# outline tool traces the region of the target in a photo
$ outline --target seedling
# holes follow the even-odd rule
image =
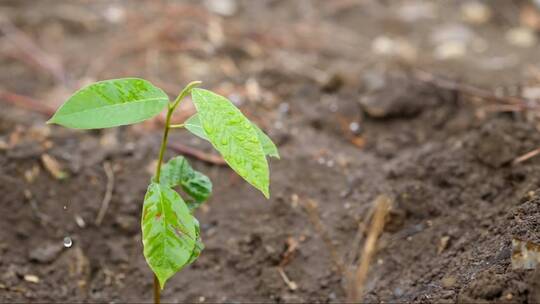
[[[212,184],[208,177],[192,168],[184,157],[176,156],[163,165],[163,160],[170,129],[185,128],[193,134],[210,142],[234,171],[269,198],[269,169],[266,156],[279,157],[277,148],[268,136],[249,120],[227,99],[210,91],[196,88],[201,82],[196,81],[188,84],[172,103],[164,92],[144,79],[125,78],[97,82],[77,91],[61,106],[47,123],[53,123],[75,129],[92,129],[107,128],[138,123],[156,116],[166,107],[167,113],[155,175],[151,180],[144,198],[141,221],[142,237],[145,258],[154,274],[154,302],[159,303],[160,293],[168,279],[184,267],[192,263],[197,259],[204,247],[200,235],[199,223],[193,215],[193,211],[210,197],[212,190]],[[185,97],[191,94],[197,113],[183,123],[175,125],[171,124],[171,116]],[[184,200],[174,188],[179,187],[189,196]]]

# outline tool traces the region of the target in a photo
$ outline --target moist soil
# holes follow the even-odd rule
[[[351,65],[352,75],[335,75],[326,81],[273,67],[270,59],[254,58],[252,54],[237,54],[241,48],[225,45],[215,56],[231,56],[243,71],[250,60],[260,60],[266,67],[251,70],[249,76],[257,79],[263,92],[274,93],[269,102],[242,102],[241,109],[266,130],[280,148],[281,160],[271,159],[271,198],[267,200],[229,169],[187,155],[194,168],[208,174],[214,185],[213,197],[197,211],[205,248],[199,259],[170,280],[162,294],[163,302],[341,302],[347,300],[347,281],[338,264],[350,272],[357,263],[366,235],[358,226],[365,224],[374,201],[381,194],[393,200],[365,285],[364,302],[478,303],[483,302],[540,303],[540,271],[511,269],[512,238],[540,243],[540,159],[534,158],[515,165],[512,160],[540,146],[540,135],[527,113],[494,113],[481,111],[483,105],[457,91],[419,81],[413,74],[394,67],[364,69]],[[82,132],[44,125],[46,116],[11,106],[0,110],[0,180],[0,301],[5,302],[148,302],[152,301],[152,275],[142,255],[140,224],[142,199],[155,164],[161,135],[156,121],[140,126]],[[7,81],[5,86],[30,94],[53,85],[30,72],[20,72],[16,64],[5,60],[6,68],[24,76],[27,82]],[[174,131],[169,139],[212,154],[210,146],[184,131]],[[82,39],[80,45],[92,48],[95,35],[68,24],[73,33],[66,34],[69,39]],[[102,224],[95,223],[109,182],[112,186],[112,197]],[[53,176],[58,170],[44,164],[52,157],[66,176]],[[217,76],[208,84],[215,87],[226,76]],[[127,73],[112,63],[113,75]],[[104,171],[112,167],[114,182]],[[70,248],[63,245],[66,236],[72,240]],[[169,148],[167,158],[178,154]],[[15,3],[11,9],[25,11]],[[332,61],[329,53],[322,61]],[[124,62],[136,62],[130,56]],[[246,78],[234,78],[240,84]]]
[[[213,198],[196,214],[200,220],[205,249],[199,260],[172,279],[163,294],[164,301],[194,302],[205,301],[331,302],[345,300],[346,282],[332,260],[329,247],[303,207],[303,200],[316,201],[316,211],[342,262],[355,262],[358,246],[350,242],[357,237],[358,226],[378,195],[384,194],[394,199],[366,286],[365,301],[472,302],[486,301],[537,302],[538,275],[535,271],[512,270],[510,263],[512,237],[539,242],[540,197],[535,191],[539,186],[540,161],[532,159],[525,164],[511,165],[513,158],[535,148],[540,138],[533,126],[517,115],[498,114],[479,120],[469,102],[454,94],[400,77],[389,81],[392,85],[369,94],[388,103],[393,111],[372,119],[356,100],[340,95],[336,112],[314,105],[304,92],[311,92],[313,98],[322,93],[315,85],[298,81],[290,99],[295,101],[285,120],[291,133],[272,134],[280,146],[282,160],[272,162],[272,196],[269,202],[226,168],[192,160],[195,167],[209,174],[215,185]],[[128,128],[119,129],[118,143],[109,149],[103,149],[103,132],[72,132],[53,127],[47,137],[50,144],[27,142],[0,153],[3,219],[0,223],[2,300],[9,301],[139,301],[151,298],[151,274],[143,259],[139,223],[141,204],[159,141],[159,132],[135,134]],[[358,115],[365,145],[360,149],[334,128],[345,115]],[[102,162],[112,163],[115,179],[112,200],[104,221],[100,226],[94,224],[107,184]],[[67,179],[55,179],[45,171],[41,159],[44,152],[66,164]],[[15,126],[13,117],[2,115],[2,134],[10,133]],[[280,267],[297,288],[292,291],[281,276]],[[189,134],[179,133],[172,136],[173,141],[188,141]],[[61,241],[67,236],[73,239],[72,248],[64,248]],[[41,280],[35,284],[24,280],[29,273]],[[285,254],[293,241],[298,244],[291,254]],[[308,156],[312,150],[321,151],[317,157]],[[85,225],[77,225],[76,217],[84,219]],[[398,111],[404,102],[408,111]],[[30,178],[33,171],[41,172]]]

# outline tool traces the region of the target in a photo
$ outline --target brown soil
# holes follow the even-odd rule
[[[366,282],[364,302],[501,302],[540,303],[539,271],[511,269],[510,262],[512,237],[540,243],[540,160],[536,158],[512,166],[513,159],[540,146],[540,135],[528,114],[478,112],[484,104],[459,92],[427,84],[391,64],[369,66],[374,59],[359,59],[348,43],[333,45],[323,31],[338,26],[351,27],[351,11],[324,5],[320,33],[309,32],[310,21],[292,2],[264,1],[243,4],[237,19],[220,18],[233,41],[209,52],[200,44],[205,34],[197,25],[208,17],[200,5],[173,6],[189,19],[177,26],[192,27],[195,48],[161,56],[158,72],[144,69],[156,54],[136,47],[107,62],[108,52],[99,51],[109,70],[91,69],[99,79],[136,74],[173,85],[202,76],[209,86],[240,100],[244,112],[262,125],[279,146],[282,160],[271,160],[271,200],[267,200],[228,169],[191,158],[194,167],[208,174],[214,184],[214,197],[197,212],[206,248],[197,262],[172,278],[163,294],[163,302],[339,302],[347,299],[346,281],[323,238],[327,233],[340,261],[352,270],[364,239],[357,229],[380,193],[392,198],[393,204]],[[46,117],[11,105],[0,110],[0,158],[0,302],[143,302],[152,300],[152,275],[143,258],[139,221],[142,200],[157,153],[160,135],[156,122],[104,131],[77,132],[43,125]],[[44,3],[40,14],[31,15],[32,1],[6,1],[5,9],[16,24],[35,37],[44,32],[43,47],[63,58],[64,65],[70,68],[72,80],[81,78],[87,69],[77,51],[88,57],[104,45],[118,45],[119,33],[129,36],[125,40],[137,45],[138,38],[115,27],[107,29],[89,17],[83,21],[54,15],[55,8],[81,8],[63,1]],[[2,88],[33,96],[54,96],[58,84],[39,67],[29,67],[10,57],[2,58]],[[105,161],[112,165],[115,180],[112,201],[101,226],[94,223],[106,190]],[[152,20],[150,16],[167,11],[168,22],[175,12],[158,6],[142,15],[141,8],[129,7],[129,27]],[[171,141],[211,152],[210,147],[182,130],[172,134]],[[57,160],[69,177],[62,179],[54,178],[43,164],[44,153]],[[327,78],[315,76],[310,63],[295,66],[282,62],[292,58],[309,61],[313,54],[320,56],[317,66]],[[315,202],[324,233],[317,227],[304,207],[308,199]],[[169,27],[158,39],[189,42]],[[178,61],[187,60],[192,73],[174,74]],[[283,21],[274,31],[264,32],[269,23]],[[63,248],[62,241],[67,236],[73,239],[71,248]],[[382,19],[354,21],[357,26],[365,22],[392,22]],[[296,30],[289,38],[281,36],[289,26]],[[488,74],[477,82],[489,83],[496,77]],[[257,19],[263,2],[270,11]],[[280,269],[298,288],[286,284]],[[259,87],[254,93],[250,80],[256,79]],[[320,41],[306,41],[315,33]],[[48,103],[56,106],[59,101],[51,97]],[[291,255],[287,252],[292,244],[297,244]],[[40,282],[32,282],[30,275],[38,276]],[[50,42],[55,36],[63,46]],[[292,41],[305,34],[304,41]],[[460,71],[466,76],[467,63]],[[280,53],[282,47],[291,54]],[[167,157],[176,155],[169,149]]]

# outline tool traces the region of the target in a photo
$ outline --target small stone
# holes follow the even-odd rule
[[[395,56],[403,59],[409,61],[413,61],[417,58],[418,50],[408,41],[402,38],[396,38],[396,39],[385,36],[378,36],[373,40],[372,45],[372,51],[376,54],[386,56]]]
[[[450,288],[454,286],[455,285],[457,280],[456,279],[454,276],[446,276],[442,278],[441,281],[442,286],[446,288]]]
[[[238,10],[238,6],[236,0],[205,0],[204,3],[207,9],[212,12],[219,15],[226,16],[230,16],[234,15],[237,11]]]
[[[394,40],[386,36],[377,36],[372,43],[372,51],[375,53],[383,55],[389,55],[393,54],[396,47],[396,44]]]
[[[108,7],[107,7],[103,13],[104,16],[107,21],[114,24],[122,23],[126,18],[126,13],[124,8],[116,5],[112,5]]]
[[[75,215],[74,218],[75,221],[77,225],[81,228],[85,228],[86,226],[86,224],[83,218],[79,215]]]
[[[507,31],[505,36],[507,41],[511,44],[518,47],[527,48],[533,46],[536,42],[537,38],[533,30],[529,28],[525,27],[517,27]]]
[[[30,251],[29,256],[30,260],[33,261],[45,264],[49,263],[56,259],[59,254],[62,250],[62,246],[57,243],[47,243],[40,246]]]
[[[40,280],[38,276],[30,274],[26,274],[25,276],[24,274],[24,280],[28,282],[35,283],[35,284],[39,283]]]
[[[462,57],[466,54],[466,46],[463,42],[457,41],[447,41],[437,45],[434,51],[434,56],[436,59],[443,60],[456,59]]]
[[[439,242],[438,251],[437,249],[438,254],[440,254],[447,248],[449,244],[450,238],[449,236],[444,236],[442,237],[441,237]]]
[[[540,87],[536,86],[532,86],[534,87],[526,87],[522,88],[522,95],[524,98],[531,99],[540,99]]]
[[[465,2],[461,7],[461,11],[462,19],[468,23],[477,24],[482,24],[488,22],[491,17],[492,13],[489,7],[483,3],[476,1]]]

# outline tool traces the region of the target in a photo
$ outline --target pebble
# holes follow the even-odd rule
[[[470,1],[462,4],[460,9],[463,20],[469,23],[474,24],[481,24],[485,23],[489,21],[492,15],[491,9],[483,3],[476,1]]]
[[[529,28],[525,27],[517,27],[508,30],[505,35],[506,39],[510,44],[518,47],[527,48],[532,46],[536,44],[537,39],[535,34],[533,30]]]
[[[457,280],[456,279],[454,276],[446,276],[441,279],[441,283],[443,287],[448,288],[449,288],[453,287],[456,283]]]
[[[114,5],[110,5],[112,6],[107,7],[103,13],[104,16],[106,20],[110,23],[115,24],[122,23],[126,18],[126,13],[124,8],[120,6]]]
[[[462,57],[466,54],[466,44],[460,41],[447,41],[437,45],[434,51],[434,56],[436,59],[443,60],[456,59]]]
[[[450,239],[450,236],[445,236],[441,237],[439,243],[437,251],[439,255],[440,254],[448,247]]]
[[[235,14],[236,13],[238,9],[238,5],[236,1],[237,0],[205,0],[204,3],[207,9],[210,11],[219,15],[226,16],[231,16]]]
[[[524,98],[531,99],[540,99],[540,87],[536,87],[532,86],[534,87],[526,87],[522,88],[522,95]]]
[[[77,225],[81,228],[85,228],[86,226],[86,224],[83,218],[79,215],[75,215],[74,218],[75,221]]]
[[[45,264],[49,263],[56,259],[62,250],[61,244],[55,243],[47,243],[35,248],[29,253],[29,257],[31,261],[34,261]]]
[[[385,36],[377,36],[372,42],[371,48],[374,53],[379,55],[388,56],[393,56],[401,58],[408,61],[413,61],[417,58],[418,52],[417,48],[408,41],[402,38],[398,38],[396,39]]]
[[[40,280],[38,276],[30,274],[26,274],[25,276],[24,274],[24,280],[28,282],[34,283],[38,284]]]

